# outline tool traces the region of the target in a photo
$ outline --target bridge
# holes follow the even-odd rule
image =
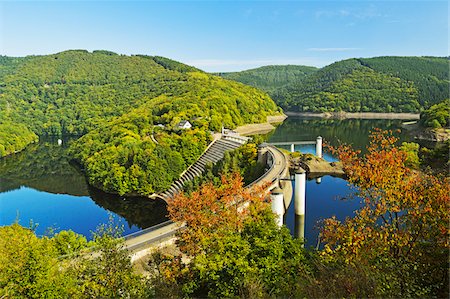
[[[151,251],[150,245],[164,246],[172,243],[176,240],[174,238],[177,231],[185,227],[185,223],[175,223],[171,221],[167,221],[160,224],[126,236],[125,237],[125,245],[132,253],[132,260],[135,260],[145,255]],[[286,155],[276,147],[271,145],[267,145],[260,148],[258,152],[258,156],[260,160],[265,159],[267,162],[268,170],[259,178],[245,187],[250,188],[257,186],[264,186],[269,183],[268,191],[280,186],[280,178],[287,176],[289,171],[288,162]],[[292,193],[291,184],[286,182],[282,182],[285,191]],[[288,198],[287,194],[284,198]]]
[[[278,146],[285,146],[290,145],[290,150],[291,152],[295,152],[295,145],[316,145],[316,156],[322,158],[323,155],[322,150],[323,152],[322,146],[323,148],[323,141],[321,136],[318,136],[315,141],[297,141],[281,142],[277,142],[269,143],[269,145]]]
[[[261,144],[258,149],[258,161],[265,164],[269,167],[262,176],[247,186],[249,188],[269,185],[267,191],[276,190],[279,194],[281,186],[283,211],[288,207],[292,196],[292,187],[291,182],[284,179],[290,177],[288,159],[286,155],[274,145],[291,145],[291,150],[294,151],[293,145],[300,144],[316,144],[316,153],[322,155],[322,138],[318,137],[316,141],[305,141],[287,142],[265,143]],[[176,223],[168,221],[152,227],[124,237],[125,245],[132,253],[132,260],[137,259],[151,251],[150,245],[164,246],[175,241],[175,235],[177,231],[185,227],[185,223]],[[182,174],[179,180],[172,185],[170,189],[163,194],[165,200],[167,201],[178,192],[181,190],[185,182],[193,177],[201,175],[207,162],[214,163],[222,159],[224,154],[227,150],[231,150],[244,144],[247,140],[237,140],[238,136],[234,135],[228,137],[221,135],[214,140],[201,157]]]

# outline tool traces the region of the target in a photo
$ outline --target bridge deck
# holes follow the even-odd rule
[[[176,232],[184,227],[185,224],[175,223],[168,221],[158,225],[136,233],[129,235],[125,237],[125,246],[131,251],[137,252],[138,251],[153,244],[159,243],[164,240],[174,237]],[[273,164],[269,170],[265,174],[255,181],[246,187],[248,188],[255,186],[261,186],[268,183],[278,184],[277,179],[281,176],[286,176],[287,162],[286,157],[280,150],[273,146],[268,146],[268,149],[273,158]]]
[[[291,144],[298,145],[311,145],[316,144],[316,141],[295,141],[291,142],[275,142],[269,143],[267,144],[277,146],[282,145],[293,145]]]
[[[164,239],[168,238],[173,237],[178,230],[185,225],[179,223],[175,223],[171,221],[168,221],[161,224],[151,228],[126,236],[125,237],[125,247],[131,251],[135,251],[147,246],[148,245],[153,244]]]
[[[268,183],[272,183],[282,175],[286,168],[287,164],[286,158],[284,154],[280,150],[273,146],[268,146],[268,149],[271,154],[273,158],[273,164],[270,169],[259,178],[246,187],[258,186],[262,186]]]

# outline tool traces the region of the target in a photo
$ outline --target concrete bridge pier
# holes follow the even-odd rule
[[[279,188],[277,187],[271,191],[271,198],[272,202],[271,204],[272,210],[276,215],[276,223],[280,228],[283,224],[283,218],[285,211],[284,202],[284,198],[283,191]]]
[[[302,169],[298,169],[295,173],[294,178],[295,182],[294,197],[294,206],[295,216],[296,222],[295,233],[295,237],[304,239],[305,210],[306,186],[306,172]]]
[[[296,171],[294,177],[295,182],[294,197],[294,206],[295,214],[300,215],[304,215],[305,213],[305,199],[306,191],[305,193],[306,185],[306,174],[305,170],[301,169],[297,170]]]
[[[320,158],[322,158],[322,137],[320,136],[318,136],[316,140],[316,156]]]

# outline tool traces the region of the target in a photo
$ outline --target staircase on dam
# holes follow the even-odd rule
[[[176,194],[183,190],[183,187],[186,182],[191,180],[197,177],[202,175],[205,170],[206,165],[209,163],[215,163],[222,159],[226,151],[233,150],[241,146],[246,141],[240,142],[237,140],[231,140],[222,138],[215,141],[197,161],[193,164],[182,174],[180,178],[173,183],[169,189],[160,195],[166,201],[173,197]]]

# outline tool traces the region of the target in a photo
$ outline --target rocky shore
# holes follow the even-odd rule
[[[298,156],[290,157],[290,166],[292,173],[295,169],[302,168],[307,171],[308,177],[312,178],[321,176],[325,175],[329,175],[337,177],[344,177],[345,173],[341,162],[328,162],[323,159],[311,154],[301,154]]]
[[[430,128],[426,128],[422,127],[419,123],[415,122],[406,122],[408,123],[403,123],[402,128],[404,129],[411,135],[416,139],[437,142],[444,142],[450,139],[450,128],[435,128],[437,129]]]

